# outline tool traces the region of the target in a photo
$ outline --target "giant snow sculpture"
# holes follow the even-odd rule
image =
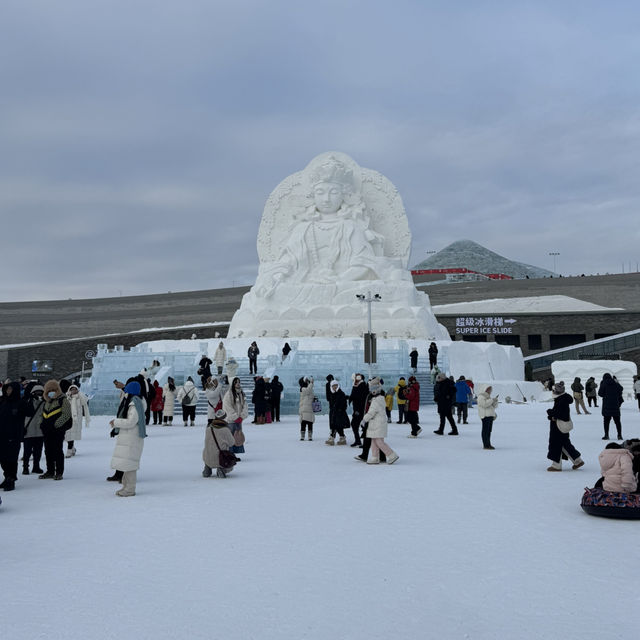
[[[379,294],[381,301],[373,305],[373,329],[379,336],[404,338],[449,339],[446,329],[436,321],[426,294],[415,289],[408,266],[411,239],[408,222],[400,196],[391,182],[378,172],[360,167],[348,155],[338,152],[326,152],[314,158],[304,170],[288,177],[277,186],[266,202],[258,235],[257,246],[260,263],[258,276],[253,287],[243,298],[240,309],[235,313],[229,331],[229,337],[253,336],[286,337],[358,337],[367,329],[366,308],[356,295]]]

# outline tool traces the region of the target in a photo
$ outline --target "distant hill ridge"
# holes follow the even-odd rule
[[[413,267],[412,270],[449,269],[456,269],[465,268],[472,271],[484,274],[503,274],[518,279],[527,277],[531,278],[558,277],[555,273],[538,267],[510,260],[494,252],[471,240],[463,239],[452,243],[437,253]]]

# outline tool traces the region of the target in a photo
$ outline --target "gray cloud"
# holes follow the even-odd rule
[[[482,2],[363,1],[306,3],[284,1],[96,2],[5,2],[0,25],[0,210],[3,227],[0,249],[13,277],[2,279],[0,300],[86,297],[184,290],[251,283],[257,271],[256,234],[267,195],[284,177],[303,168],[312,157],[328,149],[342,150],[393,180],[403,197],[413,235],[413,262],[457,239],[468,237],[510,258],[551,269],[550,251],[559,251],[558,269],[565,273],[614,272],[639,260],[637,213],[640,122],[637,71],[639,9],[632,3],[565,2]]]

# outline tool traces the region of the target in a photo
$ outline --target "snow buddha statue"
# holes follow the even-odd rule
[[[434,319],[427,295],[416,290],[407,267],[411,241],[407,218],[399,194],[390,181],[377,172],[359,167],[349,156],[338,152],[328,152],[315,157],[304,170],[286,178],[271,194],[264,209],[257,242],[260,265],[255,285],[245,296],[231,323],[229,336],[287,336],[357,337],[367,330],[366,306],[355,296],[369,293],[380,295],[380,301],[372,307],[374,332],[388,337],[449,338],[447,330]]]

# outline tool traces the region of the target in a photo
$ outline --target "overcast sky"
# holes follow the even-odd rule
[[[257,270],[256,237],[265,200],[276,185],[325,150],[345,151],[361,165],[382,172],[397,186],[403,199],[413,237],[412,265],[457,239],[469,238],[509,258],[551,269],[556,251],[557,272],[572,274],[635,270],[640,257],[640,5],[636,2],[545,1],[275,0],[4,0],[0,5],[0,249],[5,272],[0,285],[0,301],[112,296],[202,289],[253,283]]]

